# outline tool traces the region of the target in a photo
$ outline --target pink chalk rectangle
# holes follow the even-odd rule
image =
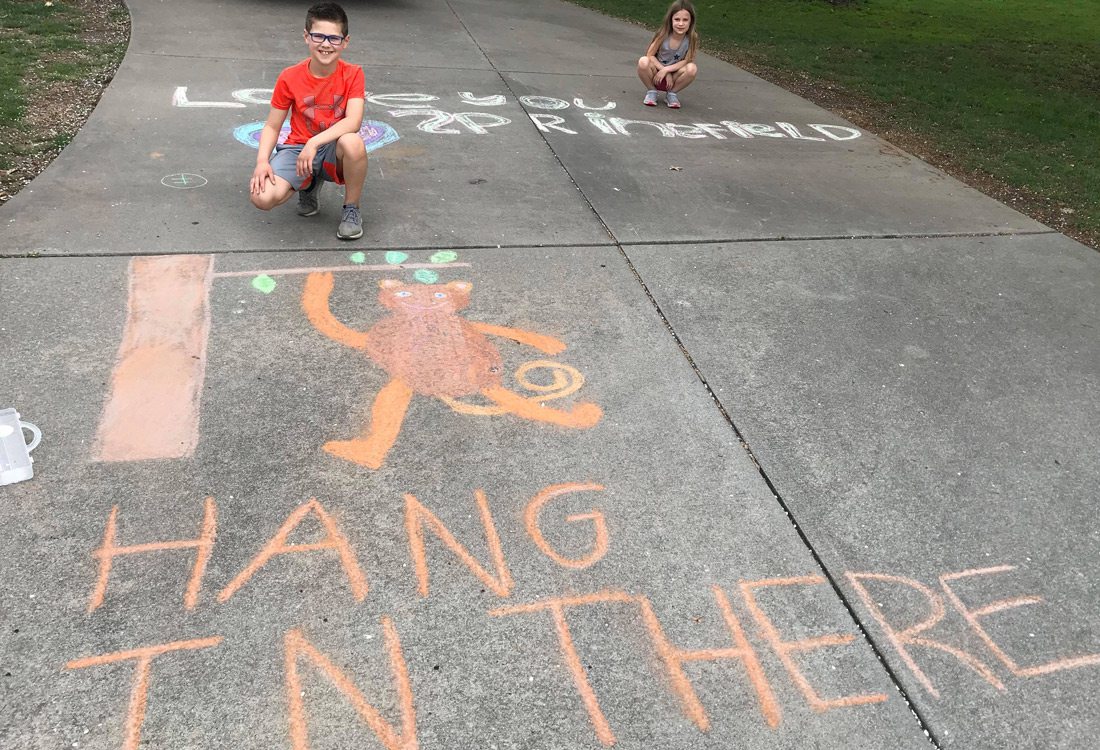
[[[97,433],[95,456],[98,461],[132,461],[192,456],[199,437],[200,400],[205,373],[207,343],[210,327],[209,293],[214,257],[188,255],[135,258],[130,263],[128,315],[108,395]]]

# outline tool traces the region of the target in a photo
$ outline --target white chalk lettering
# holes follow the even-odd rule
[[[541,132],[548,133],[553,129],[568,134],[574,135],[578,132],[564,127],[563,128],[564,119],[559,116],[546,113],[530,113],[529,116],[532,121]]]
[[[367,101],[382,107],[422,109],[424,104],[431,102],[438,101],[439,97],[427,94],[413,93],[379,94],[368,93]]]
[[[667,127],[671,129],[675,136],[692,139],[696,139],[707,138],[707,134],[697,127],[692,125],[672,123],[668,123]]]
[[[722,121],[721,125],[727,128],[732,133],[746,139],[750,139],[754,137],[752,133],[751,133],[743,128],[742,124],[736,121]]]
[[[417,128],[423,132],[435,134],[458,134],[462,131],[443,127],[454,122],[454,118],[451,114],[434,109],[419,108],[417,109],[405,109],[393,110],[389,111],[390,116],[397,117],[422,116],[428,118],[417,124]]]
[[[232,92],[233,98],[240,102],[247,104],[254,104],[265,105],[270,103],[275,89],[265,88],[247,88],[245,89],[239,89]]]
[[[824,124],[809,124],[808,127],[813,129],[834,140],[841,141],[852,140],[861,136],[861,131],[856,129],[844,126]],[[839,135],[833,132],[834,131],[841,131],[844,135]]]
[[[800,131],[792,124],[784,122],[777,122],[776,124],[789,135],[792,139],[818,141],[823,141],[825,139],[802,135]]]
[[[585,105],[581,98],[574,98],[573,103],[578,109],[594,111],[606,111],[615,109],[617,105],[616,102],[607,102],[603,107],[592,107]]]
[[[610,135],[618,135],[617,131],[606,120],[604,116],[596,112],[586,112],[585,117],[594,125],[604,133]]]
[[[522,105],[526,107],[530,107],[535,109],[554,110],[566,109],[570,106],[569,103],[563,100],[551,97],[535,96],[522,96],[518,99]]]
[[[675,138],[675,133],[667,124],[648,121],[613,117],[607,119],[617,131],[622,134],[627,136],[631,135],[626,128],[627,125],[646,125],[657,129],[663,137]]]
[[[510,119],[497,115],[485,112],[471,112],[467,113],[456,113],[452,116],[455,122],[466,127],[471,133],[482,135],[489,133],[487,128],[504,126],[511,123]]]
[[[727,136],[724,133],[721,126],[708,123],[693,123],[694,127],[698,128],[708,134],[719,140],[725,140]]]
[[[461,100],[466,103],[478,106],[503,106],[506,102],[504,95],[498,94],[481,97],[475,96],[472,92],[464,91],[457,92]]]
[[[776,138],[786,138],[784,134],[776,132],[775,128],[769,125],[754,123],[743,123],[739,126],[753,135]]]
[[[187,87],[181,86],[176,88],[173,95],[172,104],[174,107],[185,108],[242,108],[247,105],[237,102],[189,101],[187,97]]]

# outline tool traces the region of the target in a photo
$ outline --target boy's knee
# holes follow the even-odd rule
[[[338,139],[337,145],[339,154],[342,159],[349,159],[356,160],[366,157],[366,148],[364,142],[358,133],[350,133],[342,136]]]
[[[255,207],[261,210],[268,211],[274,208],[278,203],[275,197],[274,189],[270,189],[264,193],[250,195],[250,200]]]

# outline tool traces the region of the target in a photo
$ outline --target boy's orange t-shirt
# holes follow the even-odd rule
[[[277,80],[271,102],[274,109],[291,110],[290,122],[291,130],[285,144],[296,145],[305,144],[308,139],[328,128],[344,117],[348,100],[365,98],[365,78],[361,67],[338,60],[336,70],[329,77],[319,78],[310,73],[308,67],[310,60],[308,58],[283,70]]]

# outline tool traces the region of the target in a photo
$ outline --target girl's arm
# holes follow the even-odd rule
[[[662,40],[655,38],[650,44],[646,52],[646,57],[656,60],[656,54],[658,50]]]

